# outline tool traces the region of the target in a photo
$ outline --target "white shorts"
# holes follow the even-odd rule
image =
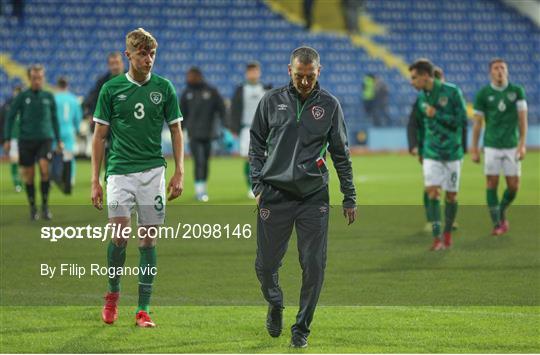
[[[517,148],[501,149],[486,147],[484,148],[485,158],[484,171],[485,175],[490,175],[499,176],[501,169],[505,176],[521,176],[521,163],[517,156]]]
[[[448,161],[440,161],[429,159],[424,159],[423,163],[424,187],[433,186],[438,186],[448,192],[458,192],[460,179],[462,160]]]
[[[110,175],[107,179],[107,196],[108,214],[109,218],[120,217],[130,217],[134,210],[137,214],[137,224],[141,226],[154,225],[160,225],[164,223],[166,198],[165,179],[165,167],[162,166],[140,172],[121,175]]]
[[[250,138],[250,129],[249,127],[245,127],[241,129],[239,137],[239,148],[240,156],[244,157],[248,157],[249,152]]]
[[[19,155],[18,140],[16,139],[11,139],[10,141],[10,145],[9,158],[11,162],[17,162],[18,164],[19,159]]]

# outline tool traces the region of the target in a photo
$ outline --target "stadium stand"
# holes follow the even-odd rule
[[[22,65],[39,62],[46,66],[50,82],[60,75],[68,75],[75,94],[86,95],[98,76],[104,73],[107,53],[124,49],[124,34],[137,27],[143,27],[155,34],[160,44],[155,72],[170,78],[179,93],[184,85],[184,73],[192,65],[200,65],[208,81],[216,85],[224,96],[230,98],[235,85],[243,80],[243,71],[246,61],[257,60],[263,64],[263,81],[280,86],[288,81],[286,66],[291,49],[306,43],[318,49],[323,59],[324,71],[321,82],[341,100],[352,134],[367,126],[362,110],[361,89],[362,78],[368,71],[380,75],[390,88],[390,113],[393,125],[404,126],[415,95],[402,71],[388,68],[382,59],[371,57],[365,49],[353,44],[346,35],[337,33],[306,33],[302,26],[290,22],[271,10],[266,2],[246,0],[217,0],[87,1],[75,2],[28,0],[25,6],[24,23],[10,16],[10,9],[4,9],[0,22],[1,54]],[[386,34],[376,36],[371,39],[408,63],[418,57],[429,57],[446,71],[447,79],[461,86],[468,101],[472,101],[475,91],[487,82],[487,63],[491,57],[500,56],[508,59],[512,80],[525,86],[529,99],[530,123],[540,123],[540,107],[537,103],[540,92],[540,30],[531,21],[501,2],[486,0],[469,1],[391,0],[387,1],[366,1],[366,10],[373,20],[387,28]],[[14,85],[21,80],[13,65],[8,66],[3,58],[0,68],[0,101],[5,100]]]

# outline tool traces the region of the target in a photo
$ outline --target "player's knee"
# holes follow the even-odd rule
[[[498,176],[487,176],[487,188],[492,189],[493,189],[497,188],[498,184]]]
[[[125,238],[112,238],[111,240],[113,244],[117,246],[118,247],[125,247],[127,244],[127,239]]]
[[[446,195],[446,202],[455,203],[457,200],[457,193],[453,192],[447,192]]]
[[[144,248],[148,248],[155,247],[157,242],[156,238],[144,237],[139,239],[139,247]]]
[[[509,181],[508,182],[507,186],[510,191],[516,193],[519,189],[519,184],[520,186],[519,180],[515,179]]]
[[[432,199],[439,199],[440,197],[440,192],[438,188],[436,187],[430,187],[426,188],[426,190],[427,193],[429,198]]]

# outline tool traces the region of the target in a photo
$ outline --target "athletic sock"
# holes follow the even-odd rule
[[[11,175],[14,186],[19,186],[21,185],[21,181],[19,173],[19,167],[17,163],[11,163]]]
[[[251,187],[250,169],[249,161],[245,161],[244,164],[244,173],[246,181],[247,184],[250,189]]]
[[[204,181],[200,180],[196,180],[194,185],[195,187],[195,191],[196,195],[202,195],[204,192]]]
[[[440,238],[441,230],[441,221],[440,200],[438,199],[429,199],[429,210],[430,220],[432,224],[432,233],[433,237],[435,237]]]
[[[153,281],[155,276],[152,274],[151,269],[156,267],[157,257],[155,245],[151,247],[139,247],[140,255],[140,259],[139,268],[140,266],[138,293],[139,295],[137,312],[142,311],[148,312],[149,308]]]
[[[126,245],[118,246],[111,241],[110,242],[107,251],[107,257],[108,267],[123,267],[126,259]],[[109,277],[108,282],[108,288],[109,292],[120,292],[120,276],[115,273],[115,277]]]
[[[427,192],[425,191],[424,190],[423,197],[423,203],[425,211],[426,220],[429,222],[431,222],[429,208],[429,197]]]
[[[34,184],[27,184],[25,185],[28,201],[31,207],[35,207],[35,188]]]
[[[514,191],[507,188],[503,193],[503,197],[500,204],[500,218],[502,221],[506,220],[506,211],[509,206],[515,198],[517,194],[517,191]]]
[[[487,189],[486,190],[486,195],[487,203],[490,215],[492,222],[495,227],[499,225],[500,221],[500,211],[498,198],[497,193],[497,189],[495,188],[493,189],[489,188]]]
[[[41,190],[42,204],[45,208],[48,204],[48,198],[50,185],[50,181],[46,180],[48,181],[41,181],[40,188]]]
[[[452,229],[455,219],[457,213],[458,205],[457,200],[456,202],[452,202],[446,201],[445,206],[445,224],[444,231],[445,233],[453,231],[452,230]]]

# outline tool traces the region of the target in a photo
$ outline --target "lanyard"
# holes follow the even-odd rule
[[[305,107],[308,101],[306,98],[306,100],[300,109],[299,101],[298,99],[296,100],[297,112],[296,119],[297,123],[300,122],[301,114],[302,114]]]

